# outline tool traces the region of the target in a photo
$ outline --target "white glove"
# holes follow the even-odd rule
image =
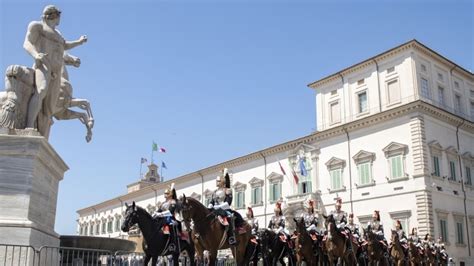
[[[212,209],[214,207],[213,204],[209,204],[208,207],[210,209]]]

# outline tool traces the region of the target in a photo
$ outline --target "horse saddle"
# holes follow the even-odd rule
[[[170,233],[170,226],[166,224],[166,226],[165,224],[162,228],[162,232],[165,234],[169,235]]]
[[[227,218],[228,217],[217,216],[220,223],[224,226],[228,226],[229,224]]]
[[[287,239],[286,241],[286,236],[284,234],[280,234],[279,237],[280,241],[286,243]]]

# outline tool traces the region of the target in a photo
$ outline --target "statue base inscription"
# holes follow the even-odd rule
[[[36,136],[35,132],[26,130],[22,132],[17,130],[13,132],[0,131],[0,234],[1,238],[0,243],[5,244],[28,245],[36,247],[45,246],[59,246],[59,236],[54,230],[56,211],[58,186],[68,168],[68,167],[44,137]]]

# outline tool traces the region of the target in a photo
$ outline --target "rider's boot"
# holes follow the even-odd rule
[[[229,220],[229,225],[227,228],[227,233],[228,241],[230,245],[236,245],[237,243],[235,233],[235,218],[231,216]]]
[[[177,232],[176,228],[174,224],[170,225],[172,232],[169,236],[171,238],[170,241],[169,248],[168,248],[170,252],[172,252],[176,251],[177,247],[177,240],[176,242],[178,235],[177,237]]]
[[[350,239],[346,239],[346,252],[352,252],[352,246],[351,241]]]

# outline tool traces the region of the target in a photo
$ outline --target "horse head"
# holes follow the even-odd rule
[[[391,231],[391,241],[392,243],[396,243],[399,242],[399,236],[397,232],[398,231],[392,230]]]
[[[138,223],[138,209],[134,201],[132,204],[133,205],[127,205],[129,204],[125,203],[126,209],[125,213],[125,217],[123,221],[121,226],[121,230],[124,232],[128,232],[132,226],[133,226]]]
[[[296,225],[296,228],[297,232],[301,234],[302,233],[306,232],[306,228],[304,220],[301,216],[300,218],[293,218],[294,221]]]

